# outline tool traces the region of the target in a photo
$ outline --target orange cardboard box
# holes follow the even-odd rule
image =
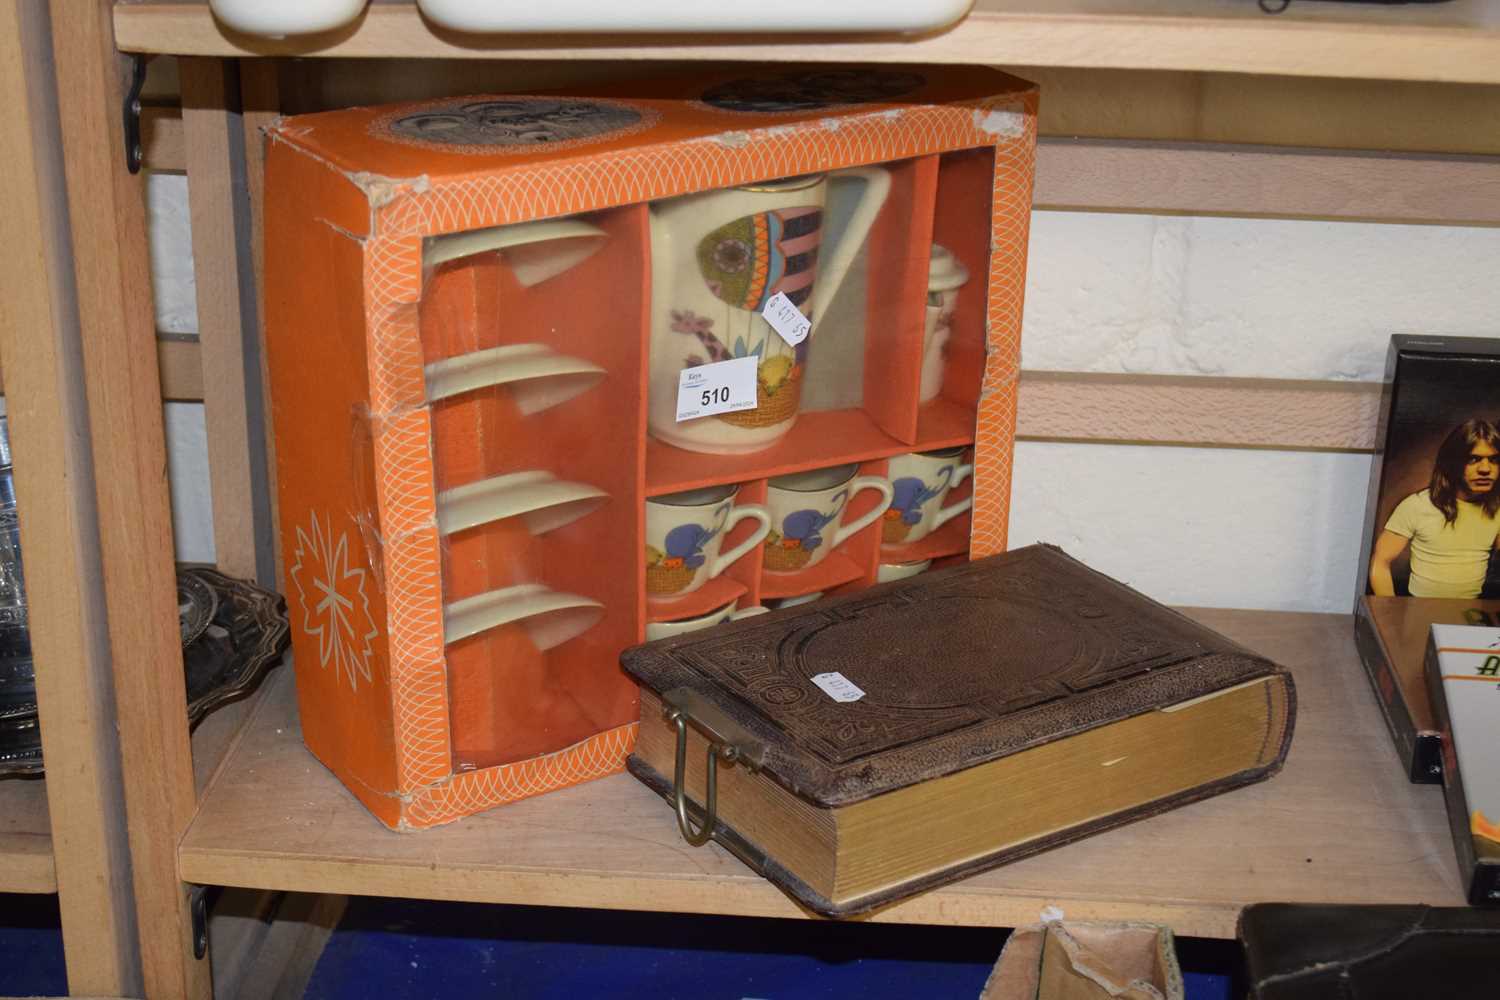
[[[269,130],[266,169],[267,336],[282,537],[303,732],[309,748],[388,826],[416,829],[621,770],[634,741],[638,693],[618,667],[619,651],[643,640],[647,622],[690,618],[729,604],[871,585],[881,563],[985,555],[1005,548],[1035,136],[1036,89],[1020,80],[980,68],[818,68],[757,75],[745,69],[530,97],[468,97],[284,118]],[[758,548],[691,593],[648,601],[647,567],[679,568],[674,556],[647,547],[645,500],[717,484],[740,484],[735,504],[764,503],[769,476],[848,463],[879,477],[900,453],[973,445],[973,509],[916,542],[883,547],[880,519],[802,571],[767,573]],[[710,360],[747,355],[730,331],[745,303],[701,316],[662,290],[680,267],[698,267],[716,304],[781,290],[813,312],[814,336],[770,369],[758,351],[757,406],[731,422],[749,436],[776,419],[791,430],[764,448],[706,453],[672,445],[653,432],[653,329],[704,346]],[[727,189],[826,192],[826,202],[746,215],[747,241],[768,239],[787,253],[745,271],[739,237],[668,252],[659,209],[664,199]],[[939,296],[929,290],[934,242],[948,249],[968,278],[940,318],[947,344],[924,359]],[[852,276],[829,302],[798,284],[847,265]],[[876,212],[852,258],[840,237],[860,225],[856,196]],[[847,504],[846,524],[876,506],[864,493]],[[858,177],[875,174],[881,197],[859,196]],[[726,550],[751,536],[744,522],[722,540]]]

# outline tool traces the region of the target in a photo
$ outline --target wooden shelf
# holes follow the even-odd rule
[[[648,496],[659,496],[715,484],[738,483],[851,462],[862,462],[906,452],[912,449],[881,430],[862,408],[799,413],[793,429],[777,444],[753,453],[733,455],[718,455],[687,451],[648,437],[646,457],[646,489]],[[968,412],[969,441],[973,438],[974,414]]]
[[[1406,782],[1354,651],[1348,616],[1197,610],[1194,617],[1291,668],[1299,690],[1297,730],[1286,769],[1268,782],[1195,804],[913,898],[874,915],[880,921],[1009,926],[1035,921],[1043,906],[1056,905],[1073,918],[1154,920],[1170,924],[1181,934],[1231,938],[1240,906],[1258,900],[1463,904],[1440,789]],[[383,828],[301,745],[291,671],[279,671],[204,801],[180,849],[180,876],[189,882],[303,891],[623,909],[785,916],[806,915],[785,896],[716,846],[694,849],[683,845],[669,807],[626,774],[494,809],[446,827],[404,835]]]
[[[57,887],[45,781],[37,778],[0,779],[0,892],[35,893],[56,893]]]
[[[56,893],[58,889],[53,853],[46,780],[42,778],[0,778],[0,893]],[[206,717],[193,733],[193,755],[198,788],[202,790],[218,770],[247,716],[260,696],[259,692],[238,701],[221,707]],[[291,668],[287,665],[276,672],[290,676]],[[262,693],[269,685],[269,681],[261,687]]]
[[[579,59],[765,59],[767,46],[776,46],[776,61],[954,63],[1207,71],[1286,75],[1486,83],[1500,83],[1500,5],[1492,0],[1455,0],[1451,3],[1383,8],[1296,2],[1282,15],[1268,15],[1243,0],[979,0],[971,14],[952,29],[923,36],[472,36],[438,29],[421,18],[414,2],[375,2],[354,26],[322,35],[270,40],[226,32],[214,21],[205,2],[116,2],[114,24],[117,46],[124,51],[214,56],[299,55],[342,57],[397,57]]]

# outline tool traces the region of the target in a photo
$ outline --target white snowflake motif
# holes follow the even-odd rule
[[[358,680],[371,681],[371,641],[377,634],[364,588],[366,569],[349,567],[348,532],[341,533],[335,543],[330,518],[322,522],[314,510],[311,516],[311,534],[302,525],[296,528],[295,561],[288,574],[296,588],[303,615],[303,629],[317,638],[321,665],[325,670],[331,662],[340,681],[346,674],[352,690],[358,690]]]

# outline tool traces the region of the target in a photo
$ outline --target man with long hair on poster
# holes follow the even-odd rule
[[[1409,592],[1414,597],[1471,598],[1478,596],[1485,580],[1489,557],[1500,536],[1500,489],[1495,488],[1500,474],[1500,428],[1485,419],[1470,419],[1452,430],[1439,447],[1428,487],[1405,497],[1396,507],[1375,542],[1369,570],[1370,588],[1375,595],[1392,596],[1396,594],[1391,568],[1393,561],[1411,545]]]

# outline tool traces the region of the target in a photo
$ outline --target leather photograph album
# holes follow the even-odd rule
[[[623,668],[642,684],[641,725],[630,771],[676,806],[684,837],[713,838],[811,910],[830,916],[853,915],[973,873],[1268,777],[1280,769],[1291,742],[1296,690],[1285,669],[1049,546],[1035,545],[901,581],[627,649]]]

